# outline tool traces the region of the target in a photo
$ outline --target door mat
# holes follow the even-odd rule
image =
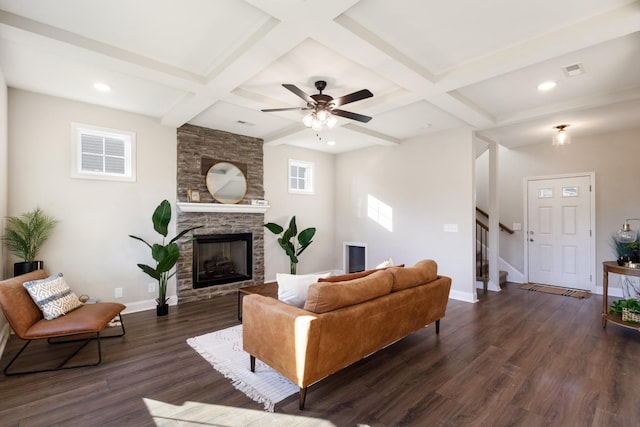
[[[520,289],[532,291],[552,294],[572,297],[582,299],[589,298],[592,294],[588,291],[577,289],[566,288],[547,285],[528,283],[520,286]]]
[[[273,412],[276,403],[299,391],[299,387],[256,358],[255,373],[250,371],[250,356],[242,349],[242,324],[230,328],[187,339],[188,344],[213,366],[213,368],[230,380],[235,388],[241,391],[254,401],[264,404],[265,411]]]

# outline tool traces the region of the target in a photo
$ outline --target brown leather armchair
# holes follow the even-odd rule
[[[0,281],[0,308],[18,338],[27,341],[4,369],[4,375],[15,375],[99,365],[102,361],[101,344],[101,333],[115,317],[119,317],[121,328],[120,333],[102,337],[107,338],[122,337],[125,333],[124,324],[120,313],[126,308],[123,304],[109,302],[90,304],[86,304],[62,316],[52,320],[45,320],[41,311],[22,284],[29,281],[47,278],[47,273],[43,270],[38,270],[33,272]],[[33,340],[47,339],[50,344],[56,344],[72,342],[82,343],[73,353],[57,366],[43,369],[18,371],[10,372],[9,369]],[[92,340],[97,340],[97,362],[72,365],[66,365],[76,355]]]

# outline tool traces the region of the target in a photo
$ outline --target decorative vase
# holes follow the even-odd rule
[[[20,262],[14,263],[14,277],[17,276],[41,269],[44,269],[43,261],[35,261],[31,262]]]
[[[156,306],[156,310],[157,316],[164,316],[168,315],[169,307],[169,305],[165,303],[166,304],[158,305]]]

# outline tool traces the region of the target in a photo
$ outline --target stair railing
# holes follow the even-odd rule
[[[488,241],[489,227],[481,221],[476,218],[476,280],[479,280],[483,282],[483,288],[485,292],[487,291],[489,278],[488,263]],[[504,231],[510,234],[515,233],[512,229],[501,223],[499,223],[500,231]],[[476,206],[476,211],[488,219],[489,217],[488,213],[477,207]]]

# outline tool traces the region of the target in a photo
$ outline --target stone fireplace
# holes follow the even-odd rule
[[[180,240],[181,252],[177,267],[177,295],[179,303],[205,299],[234,292],[237,288],[264,283],[264,209],[257,209],[250,204],[252,199],[264,199],[263,176],[263,140],[186,124],[178,128],[177,135],[177,233],[189,227],[201,226],[193,232],[195,240],[184,238]],[[208,169],[215,161],[223,161],[235,164],[244,172],[247,180],[247,191],[244,198],[236,205],[217,204],[207,190],[205,179]],[[211,240],[213,236],[227,236],[231,235],[252,235],[248,248],[242,247],[251,252],[251,258],[243,274],[234,274],[233,280],[227,281],[230,277],[219,280],[221,273],[231,277],[231,266],[223,258],[241,251],[235,245],[211,250],[203,255],[198,248],[194,250],[196,242]],[[188,190],[197,190],[200,194],[200,203],[188,203]],[[206,284],[194,280],[194,274],[202,276]],[[232,266],[234,271],[245,267],[241,264]],[[198,265],[201,261],[203,271],[198,272]],[[205,267],[205,258],[209,261]]]

